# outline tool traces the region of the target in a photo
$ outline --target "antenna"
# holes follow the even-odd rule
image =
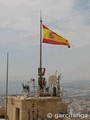
[[[31,80],[33,83],[34,93],[34,97],[35,95],[35,79],[33,77]]]
[[[62,75],[61,73],[58,77],[58,87],[59,97],[61,92],[60,90],[60,86],[61,88],[60,83],[60,81],[62,77]]]
[[[57,75],[57,69],[55,72],[55,75]]]

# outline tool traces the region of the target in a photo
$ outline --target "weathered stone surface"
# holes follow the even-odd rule
[[[63,100],[58,97],[26,97],[22,96],[18,97],[17,97],[12,96],[8,97],[8,116],[9,120],[28,120],[30,116],[30,120],[31,119],[35,118],[33,119],[36,120],[38,116],[38,118],[48,119],[47,116],[48,113],[52,113],[53,116],[52,117],[50,120],[52,119],[53,120],[54,118],[54,114],[65,113],[67,113],[67,109],[68,105],[62,101]]]

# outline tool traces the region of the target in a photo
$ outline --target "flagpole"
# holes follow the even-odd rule
[[[5,116],[5,120],[9,119],[8,118],[7,113],[7,108],[8,96],[8,67],[9,57],[9,53],[7,51],[7,65],[6,78],[6,107]]]
[[[41,11],[40,12],[40,68],[42,68],[42,22]]]
[[[40,12],[40,67],[38,69],[38,76],[39,76],[38,80],[38,84],[40,92],[41,95],[42,83],[42,23],[41,10]]]

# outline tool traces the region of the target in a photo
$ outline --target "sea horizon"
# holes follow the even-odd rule
[[[76,92],[78,90],[83,90],[81,89],[85,90],[89,90],[90,88],[90,80],[73,80],[75,81],[71,80],[73,81],[69,80],[71,81],[67,80],[69,81],[65,80],[67,81],[64,80],[59,81],[61,82],[61,88],[63,88],[66,92],[67,89],[71,89],[71,91],[74,91],[76,88]],[[23,89],[22,86],[23,82],[24,84],[28,84],[29,83],[25,80],[9,80],[8,85],[8,91],[9,89],[8,93],[11,94],[21,94]],[[6,81],[4,80],[0,80],[0,95],[5,94],[6,88]],[[29,84],[31,87],[32,90],[33,88],[33,83],[30,82]],[[35,86],[38,86],[37,81],[35,82]]]

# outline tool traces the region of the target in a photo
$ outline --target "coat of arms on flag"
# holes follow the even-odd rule
[[[64,45],[68,46],[69,49],[70,47],[70,45],[67,39],[64,38],[51,30],[44,25],[43,26],[43,43],[53,44],[58,45]]]

